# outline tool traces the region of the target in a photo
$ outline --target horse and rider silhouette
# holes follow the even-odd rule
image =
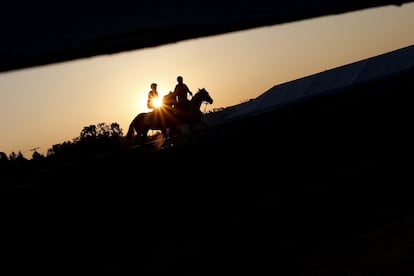
[[[135,136],[139,144],[145,144],[149,130],[160,130],[165,138],[174,136],[179,130],[179,125],[187,124],[190,129],[190,133],[193,133],[197,124],[203,125],[207,127],[207,124],[201,119],[202,115],[200,108],[203,102],[206,102],[212,104],[213,100],[205,88],[200,88],[188,102],[180,105],[176,100],[175,94],[171,92],[163,97],[161,107],[157,108],[150,112],[140,113],[133,119],[129,126],[126,136],[126,140],[131,140]]]

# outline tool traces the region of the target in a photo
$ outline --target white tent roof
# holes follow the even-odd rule
[[[406,71],[414,68],[414,45],[356,62],[292,81],[274,86],[257,98],[241,104],[227,108],[222,111],[209,114],[206,114],[206,121],[214,125],[226,121],[258,114],[276,109],[290,104],[308,99],[313,97],[345,90],[357,84]]]

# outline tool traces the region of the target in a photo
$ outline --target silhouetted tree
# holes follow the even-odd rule
[[[86,138],[89,137],[96,137],[97,134],[96,127],[95,125],[91,125],[89,126],[85,126],[81,132],[80,135],[81,140]]]
[[[9,155],[9,160],[13,161],[17,159],[17,155],[13,150]]]
[[[100,123],[96,126],[96,130],[97,136],[113,137],[114,136],[121,136],[123,135],[122,130],[119,125],[118,123],[111,123],[111,125],[109,125],[105,123]]]
[[[36,151],[34,151],[32,155],[32,160],[36,161],[40,161],[45,159],[45,156],[41,154]]]
[[[0,182],[1,180],[1,179],[4,175],[5,174],[9,172],[8,166],[9,168],[9,162],[10,164],[8,157],[4,152],[0,152]]]
[[[114,122],[114,123],[111,124],[112,137],[113,136],[122,137],[123,135],[123,131],[119,124]]]
[[[5,162],[9,160],[8,156],[3,152],[0,152],[0,163],[1,163]]]
[[[110,126],[104,123],[99,123],[96,128],[98,130],[96,131],[98,136],[104,136],[109,137],[111,135],[111,131]]]
[[[72,159],[76,154],[75,149],[75,145],[69,141],[66,141],[61,144],[56,144],[51,147],[53,148],[49,148],[47,152],[47,159],[53,162],[59,162],[68,161]]]
[[[12,161],[22,161],[27,160],[20,151],[17,154],[13,151],[12,151],[9,156],[9,159]]]

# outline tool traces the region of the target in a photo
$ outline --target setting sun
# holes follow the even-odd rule
[[[162,103],[162,101],[160,97],[155,97],[157,98],[153,98],[152,102],[154,106],[154,107],[158,108],[161,107]]]

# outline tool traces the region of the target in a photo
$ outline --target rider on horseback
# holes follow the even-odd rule
[[[173,92],[176,98],[177,103],[175,107],[181,110],[188,110],[189,108],[189,101],[187,97],[187,94],[193,95],[193,94],[188,87],[183,81],[183,77],[178,75],[177,79],[177,83],[178,82]]]
[[[157,90],[157,85],[156,83],[152,83],[150,87],[151,87],[151,89],[148,93],[147,106],[149,109],[153,109],[155,111],[158,107],[155,102],[156,101],[158,100],[159,96],[159,94]]]
[[[159,100],[160,102],[159,94],[157,90],[157,85],[156,83],[152,83],[150,87],[151,87],[151,89],[148,93],[147,103],[147,107],[150,109],[152,109],[152,113],[153,120],[159,120],[160,104]]]

